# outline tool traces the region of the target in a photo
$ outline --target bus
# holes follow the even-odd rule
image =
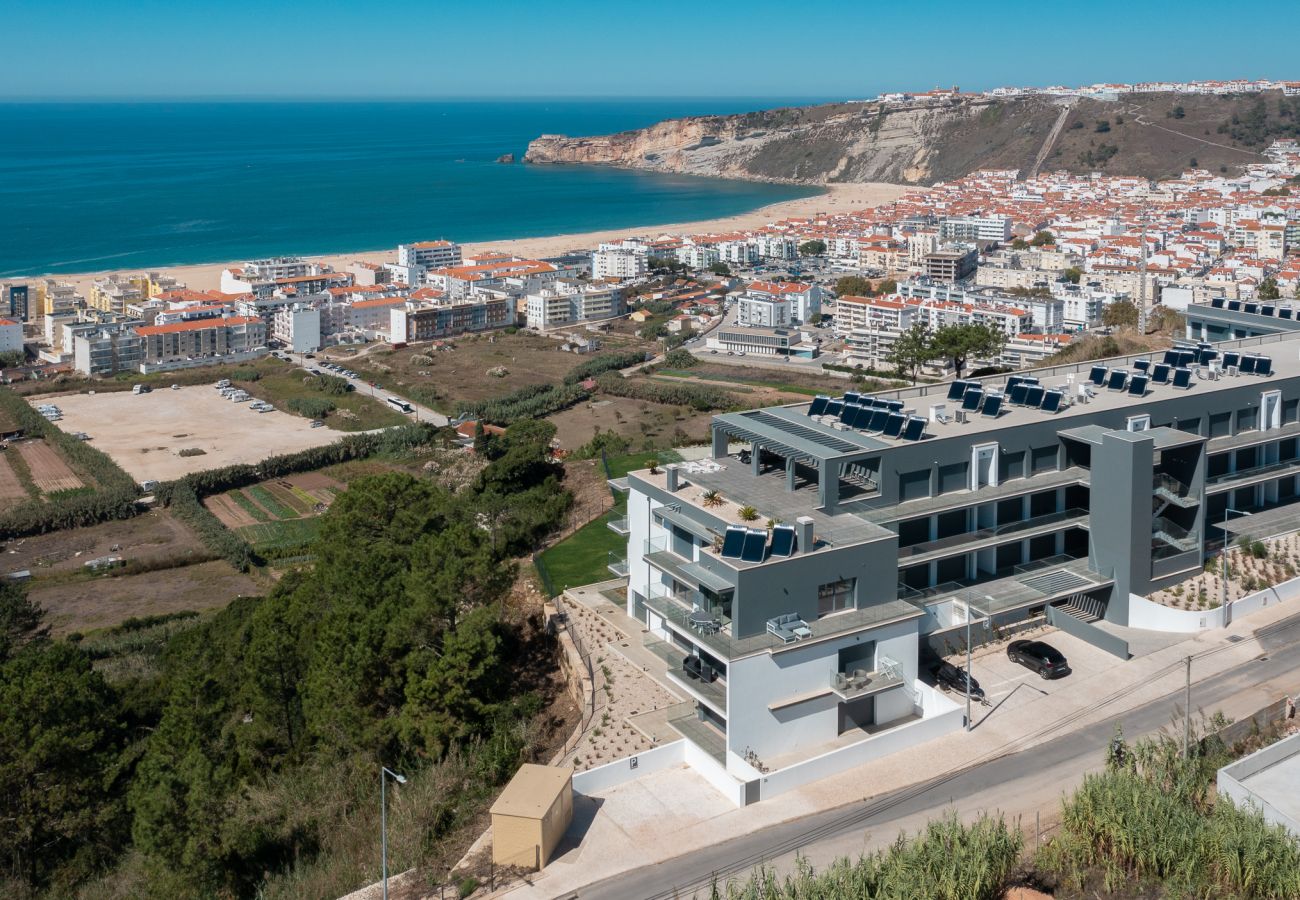
[[[405,414],[411,414],[414,410],[413,406],[405,401],[394,397],[389,397],[386,402],[396,410]]]

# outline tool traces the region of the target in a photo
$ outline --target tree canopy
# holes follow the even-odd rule
[[[991,358],[1000,354],[1006,342],[1006,337],[998,328],[983,324],[961,324],[941,328],[935,331],[930,340],[932,356],[945,358],[951,365],[957,378],[961,378],[968,359],[973,356],[979,358]]]
[[[1140,321],[1139,310],[1135,304],[1127,300],[1117,300],[1108,304],[1103,308],[1102,321],[1105,326],[1109,327],[1136,328]]]
[[[802,256],[818,256],[826,253],[827,245],[823,240],[817,239],[812,239],[800,244],[798,248],[799,252]]]
[[[918,370],[935,355],[931,335],[925,323],[917,322],[895,340],[889,352],[888,361],[897,368],[900,375],[909,377],[915,385]]]

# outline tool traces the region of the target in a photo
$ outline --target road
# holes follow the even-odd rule
[[[1051,723],[1015,743],[1021,746],[1055,732],[1056,736],[1029,749],[1002,748],[994,758],[976,761],[964,769],[907,788],[792,821],[653,866],[637,869],[577,891],[580,900],[597,900],[636,897],[654,900],[707,894],[716,873],[720,880],[765,863],[788,872],[797,853],[818,867],[841,855],[853,857],[891,843],[901,830],[913,832],[951,808],[964,818],[991,809],[1032,823],[1035,812],[1056,813],[1061,792],[1078,784],[1086,772],[1100,768],[1116,722],[1129,738],[1153,733],[1170,724],[1176,708],[1181,708],[1183,692],[1177,688],[1159,698],[1079,731],[1068,731],[1071,717]],[[1300,692],[1300,616],[1292,616],[1256,633],[1266,653],[1199,683],[1193,678],[1193,707],[1208,713],[1222,708],[1237,717],[1249,713],[1282,695]],[[1136,689],[1127,687],[1099,701],[1099,705],[1115,703]],[[1221,652],[1234,645],[1225,643],[1196,655],[1200,658]],[[1180,660],[1170,670],[1182,670]]]
[[[412,407],[414,420],[428,422],[440,427],[449,425],[449,418],[428,407],[388,390],[379,387],[361,378],[352,378],[337,372],[321,369],[322,373],[347,380],[358,393],[367,393],[382,403],[386,403],[390,398],[407,403]],[[320,369],[320,362],[327,361],[319,358],[307,359],[304,354],[297,354],[282,350],[282,355],[306,369]]]

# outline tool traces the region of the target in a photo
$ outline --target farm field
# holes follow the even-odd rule
[[[0,454],[0,504],[15,502],[20,502],[29,498],[29,494],[18,476],[13,469],[7,457],[9,451]]]
[[[56,636],[112,626],[132,617],[156,615],[185,610],[201,611],[223,607],[238,596],[258,595],[262,590],[252,578],[235,570],[224,561],[211,561],[194,565],[155,571],[136,575],[104,576],[83,580],[44,584],[38,579],[30,583],[29,596],[42,606]]]
[[[37,579],[47,573],[80,571],[87,560],[109,555],[119,556],[128,561],[152,561],[190,556],[200,559],[207,557],[207,551],[191,530],[165,510],[152,510],[130,519],[110,522],[82,528],[68,529],[11,541],[0,550],[0,572],[30,570]]]
[[[57,451],[43,440],[25,440],[10,445],[10,450],[18,452],[29,471],[34,485],[43,493],[47,494],[84,487],[84,482],[76,475]]]
[[[56,401],[63,411],[61,426],[65,431],[83,431],[92,436],[96,448],[106,453],[137,481],[173,479],[189,473],[239,463],[254,463],[272,455],[293,452],[329,443],[340,436],[333,428],[311,428],[307,420],[278,410],[261,414],[251,410],[247,403],[234,403],[222,398],[209,384],[137,395],[127,392],[103,394],[77,394],[58,396]],[[203,454],[181,457],[180,451],[199,449]]]
[[[241,536],[260,552],[270,552],[304,546],[314,538],[319,528],[317,518],[332,502],[337,493],[345,488],[343,483],[327,475],[315,472],[290,476],[213,496],[204,501],[210,511],[225,525]]]

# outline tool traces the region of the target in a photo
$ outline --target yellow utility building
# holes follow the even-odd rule
[[[500,865],[542,870],[571,822],[573,814],[572,782],[573,772],[572,767],[555,767],[525,763],[512,779],[490,810],[493,830],[493,862]]]

